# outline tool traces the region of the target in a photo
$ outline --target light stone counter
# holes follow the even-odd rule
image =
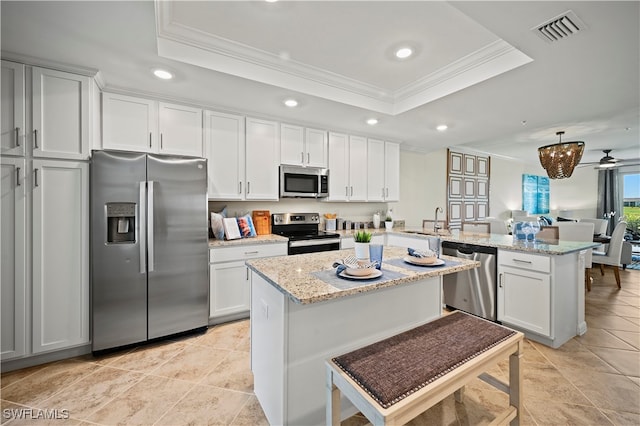
[[[288,238],[278,235],[272,234],[268,234],[249,238],[244,238],[232,240],[221,240],[210,238],[209,241],[209,248],[228,246],[248,245],[253,244],[270,244],[275,243],[288,242]]]
[[[334,269],[331,265],[336,261],[354,253],[353,249],[297,255],[247,261],[248,267],[293,301],[300,304],[309,304],[371,291],[382,288],[395,286],[424,279],[475,268],[479,266],[478,262],[464,259],[442,256],[443,259],[459,262],[459,265],[439,267],[424,267],[422,271],[418,272],[388,264],[385,260],[404,257],[408,254],[405,248],[385,246],[383,254],[383,269],[401,272],[406,275],[389,281],[379,282],[370,282],[363,280],[361,285],[345,290],[336,288],[313,275],[314,272]]]
[[[421,239],[437,236],[443,241],[448,241],[465,243],[516,251],[554,255],[563,255],[576,252],[587,249],[597,247],[601,244],[590,242],[560,241],[556,240],[547,242],[531,242],[515,241],[511,235],[493,234],[486,234],[458,232],[438,234],[418,228],[394,228],[394,230],[386,233],[396,233],[400,235]]]

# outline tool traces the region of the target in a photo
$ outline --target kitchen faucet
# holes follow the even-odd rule
[[[437,234],[440,228],[438,225],[438,212],[443,213],[443,211],[441,207],[436,207],[435,211],[435,215],[434,230],[436,233]]]

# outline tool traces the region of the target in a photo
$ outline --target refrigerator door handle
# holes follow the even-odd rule
[[[138,231],[139,235],[140,273],[142,274],[146,273],[146,209],[146,183],[146,181],[139,182],[139,210],[138,215],[140,223]]]
[[[147,220],[147,229],[148,251],[148,271],[150,272],[154,271],[154,181],[147,181],[148,189],[148,197]]]

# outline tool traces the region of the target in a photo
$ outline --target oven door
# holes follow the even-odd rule
[[[339,250],[340,246],[340,238],[325,238],[323,239],[311,239],[290,241],[288,247],[288,255],[309,253],[326,251]]]

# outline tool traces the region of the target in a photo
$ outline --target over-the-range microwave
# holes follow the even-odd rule
[[[328,196],[329,186],[329,170],[324,168],[280,165],[280,197],[284,198],[289,197],[323,198]]]

